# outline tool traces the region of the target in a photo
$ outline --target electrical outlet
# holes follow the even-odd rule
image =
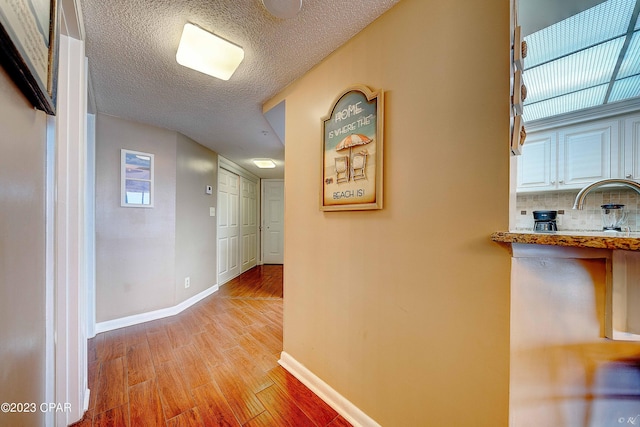
[[[186,277],[184,281],[184,286],[185,288],[189,288],[190,286],[190,277]]]

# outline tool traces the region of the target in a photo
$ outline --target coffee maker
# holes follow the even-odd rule
[[[556,216],[557,218],[557,211],[543,210],[538,211],[533,211],[534,223],[534,231],[539,232],[553,232],[557,231]]]

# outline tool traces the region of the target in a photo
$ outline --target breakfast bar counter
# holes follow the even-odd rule
[[[606,284],[604,315],[604,319],[600,319],[604,327],[605,336],[613,340],[640,341],[640,262],[640,233],[618,232],[574,231],[538,232],[524,231],[493,232],[490,237],[495,242],[509,245],[512,258],[512,287],[529,286],[524,284],[538,282],[543,276],[546,284],[564,287],[579,286],[590,281],[593,275],[583,268],[591,263],[586,260],[601,260]]]
[[[499,231],[491,234],[491,239],[496,242],[509,243],[546,245],[580,248],[587,248],[617,250],[634,251],[640,251],[640,233],[614,232],[567,231],[549,232],[515,231]]]

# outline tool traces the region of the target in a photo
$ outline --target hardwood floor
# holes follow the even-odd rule
[[[224,285],[219,291],[176,316],[99,334],[89,341],[89,386],[91,390],[89,409],[82,420],[74,425],[79,427],[102,426],[249,426],[324,426],[339,427],[351,425],[277,363],[282,347],[282,266],[265,265],[256,267]]]

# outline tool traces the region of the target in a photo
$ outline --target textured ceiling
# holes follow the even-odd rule
[[[81,0],[85,31],[86,47],[96,107],[99,112],[178,131],[264,178],[283,177],[284,146],[262,114],[262,104],[315,65],[399,1],[395,0],[303,0],[302,10],[294,19],[282,20],[271,16],[258,0]],[[245,59],[229,81],[222,81],[183,67],[176,63],[175,55],[183,27],[188,21],[244,47]],[[258,170],[251,162],[251,158],[273,158],[279,166],[271,170]]]

